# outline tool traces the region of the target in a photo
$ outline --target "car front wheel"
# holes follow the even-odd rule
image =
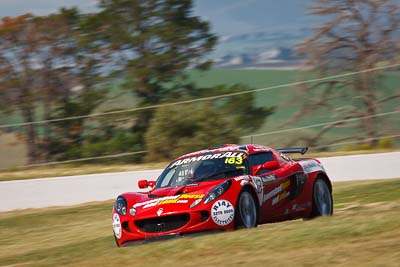
[[[236,210],[237,210],[236,219],[236,226],[239,228],[243,227],[244,228],[252,228],[257,226],[257,206],[253,196],[249,191],[245,190],[246,191],[242,191],[238,199]]]
[[[120,246],[117,241],[117,239],[114,233],[113,232],[114,238],[114,239],[116,247],[120,247]]]

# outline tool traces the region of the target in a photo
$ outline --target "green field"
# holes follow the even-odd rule
[[[306,126],[314,124],[336,121],[338,119],[326,110],[318,110],[298,121],[294,121],[289,123],[289,119],[300,109],[304,102],[314,96],[306,95],[306,96],[296,93],[300,86],[289,86],[281,88],[257,92],[255,97],[257,106],[276,106],[277,110],[258,131],[260,133],[268,132],[290,128]],[[207,87],[219,84],[225,84],[229,85],[239,83],[255,88],[262,88],[302,81],[314,78],[316,78],[305,72],[300,70],[213,70],[205,73],[197,72],[192,72],[191,78],[200,86]],[[288,133],[256,137],[252,140],[256,143],[280,145],[301,135],[306,135],[319,129],[320,128],[316,128]],[[381,82],[378,94],[379,98],[395,94],[399,90],[400,76],[398,72],[392,72]],[[392,116],[382,117],[379,121],[382,129],[391,129],[388,131],[398,133],[400,129],[400,115],[390,115]],[[352,129],[336,129],[329,132],[325,138],[327,141],[333,138],[350,136],[359,133],[358,128]],[[395,110],[398,106],[399,102],[395,100],[385,105],[379,112],[386,112]],[[341,107],[349,104],[349,100],[343,99],[334,102],[334,108]],[[242,142],[249,142],[248,138]]]
[[[18,139],[16,135],[11,133],[2,133],[0,130],[0,169],[13,166],[17,166],[26,164],[26,154],[27,150],[24,141]]]
[[[0,213],[0,266],[179,266],[398,266],[400,259],[400,178],[390,180],[334,183],[334,191],[335,213],[333,217],[321,218],[309,221],[298,220],[280,223],[262,225],[257,228],[191,238],[185,238],[120,249],[115,248],[111,228],[111,201],[64,208],[54,208]]]
[[[310,125],[314,124],[334,121],[338,119],[325,110],[318,110],[301,120],[289,123],[289,120],[294,113],[299,110],[303,102],[312,95],[303,96],[295,93],[298,87],[286,87],[277,89],[265,91],[256,92],[256,105],[261,107],[264,106],[268,107],[273,106],[277,108],[275,113],[259,128],[258,133],[262,133],[290,128]],[[216,69],[205,72],[193,71],[189,71],[190,79],[199,86],[203,88],[221,84],[230,85],[239,83],[255,89],[285,84],[293,82],[306,80],[313,77],[300,70],[220,70]],[[106,111],[112,109],[126,109],[135,107],[137,100],[127,91],[122,89],[118,82],[110,84],[112,99],[100,106],[96,112]],[[300,136],[309,134],[318,129],[318,128],[293,132],[263,136],[253,138],[253,142],[256,143],[278,146],[284,145],[292,140],[297,140]],[[17,146],[7,145],[0,134],[0,168],[13,166],[17,166],[16,162],[25,162],[25,157],[20,152],[18,157],[9,157],[6,151],[16,155],[21,149],[25,149],[23,145]],[[392,95],[399,90],[400,76],[399,72],[391,72],[380,85],[379,92],[380,97]],[[384,135],[398,134],[400,130],[400,116],[398,114],[379,118],[379,123]],[[330,140],[360,134],[360,131],[356,128],[351,129],[343,128],[329,132],[321,143],[325,143]],[[16,114],[12,115],[0,115],[0,124],[20,122],[21,118]],[[398,100],[394,100],[389,103],[379,110],[379,112],[395,111],[399,104]],[[345,100],[335,101],[335,107],[345,106],[349,102]],[[251,142],[251,138],[242,138],[243,143]],[[333,150],[343,149],[344,145],[337,147],[333,147]]]

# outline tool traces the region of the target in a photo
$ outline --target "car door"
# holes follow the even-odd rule
[[[303,189],[307,178],[301,166],[295,161],[291,159],[284,154],[277,151],[274,155],[280,163],[280,169],[276,171],[278,182],[281,186],[282,192],[279,196],[279,203],[273,212],[275,221],[290,219],[301,217],[306,206],[306,203],[304,203],[305,198],[300,196],[304,195]],[[272,202],[272,206],[274,206],[275,202]]]
[[[279,167],[276,169],[261,169],[256,173],[252,174],[258,176],[263,180],[263,203],[261,203],[260,216],[260,221],[264,222],[284,220],[290,211],[289,207],[292,200],[289,198],[292,186],[292,181],[291,176],[293,175],[293,171],[291,167],[293,164],[291,160],[283,158],[271,151],[249,155],[250,163],[252,171],[259,166],[267,162],[275,161],[279,162]]]

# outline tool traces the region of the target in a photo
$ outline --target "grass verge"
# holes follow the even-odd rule
[[[321,218],[309,221],[300,220],[264,225],[257,228],[191,238],[185,238],[120,249],[115,248],[112,235],[110,214],[112,205],[110,201],[66,208],[56,208],[0,213],[0,266],[117,266],[121,265],[138,266],[300,266],[397,266],[400,261],[400,179],[379,181],[343,182],[334,184],[335,216],[328,218]]]

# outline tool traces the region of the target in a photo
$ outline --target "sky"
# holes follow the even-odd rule
[[[288,30],[304,27],[309,25],[313,19],[305,14],[311,2],[310,0],[221,0],[196,0],[195,12],[208,20],[212,22],[213,29],[218,33],[225,35],[238,34],[257,31],[264,31],[268,28]]]
[[[58,10],[62,7],[67,7],[78,6],[81,11],[90,12],[95,10],[97,0],[0,0],[0,17],[10,16],[14,16],[26,13],[31,13],[37,15],[45,15],[54,12]]]
[[[211,22],[213,31],[221,36],[225,36],[265,30],[267,26],[275,29],[290,30],[309,25],[312,18],[305,16],[306,9],[310,4],[312,0],[208,0],[194,0],[194,13]],[[9,16],[14,16],[25,13],[31,13],[35,15],[45,15],[56,11],[62,7],[68,7],[77,6],[81,11],[88,12],[92,12],[96,10],[96,4],[97,0],[0,0],[0,17]]]
[[[212,30],[220,36],[227,36],[266,30],[271,29],[275,31],[292,31],[303,28],[309,27],[317,22],[318,18],[306,15],[308,7],[312,5],[312,0],[193,0],[194,4],[194,13],[211,22]],[[88,12],[92,12],[96,10],[96,4],[99,0],[0,0],[0,17],[9,16],[14,16],[26,13],[31,13],[35,15],[45,15],[56,11],[62,7],[68,7],[77,6],[81,11]],[[400,3],[400,0],[392,0],[395,2]]]

